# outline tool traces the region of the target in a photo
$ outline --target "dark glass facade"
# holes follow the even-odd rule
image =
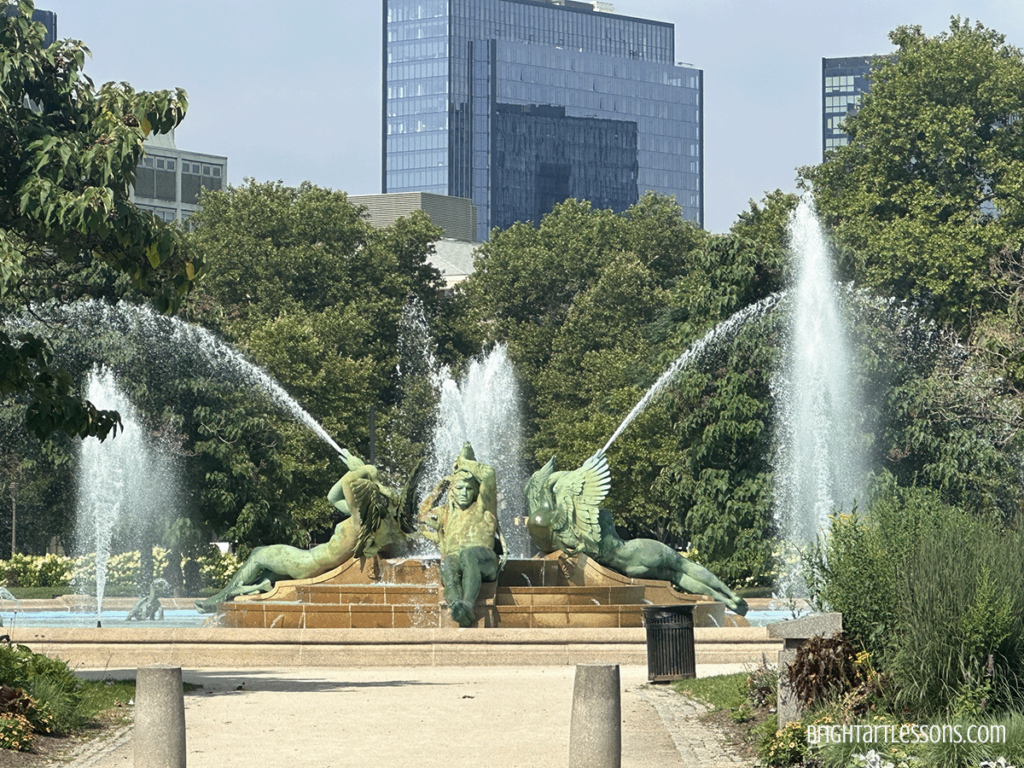
[[[849,137],[842,129],[842,123],[846,116],[856,112],[861,106],[862,96],[870,90],[869,78],[875,57],[870,56],[831,58],[822,58],[822,147],[823,157],[831,150],[847,144]]]
[[[478,207],[480,240],[493,228],[539,217],[566,196],[588,199],[596,206],[622,210],[648,190],[675,196],[688,219],[702,224],[702,71],[674,64],[674,25],[598,12],[585,3],[554,4],[532,0],[383,0],[385,40],[382,191],[423,191],[471,198]]]
[[[34,9],[32,15],[32,21],[42,23],[45,28],[43,43],[44,47],[48,47],[57,41],[57,17],[55,12],[39,9]],[[11,16],[17,13],[17,6],[6,5],[0,9],[0,16]]]

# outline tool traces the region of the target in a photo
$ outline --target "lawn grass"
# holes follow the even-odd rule
[[[731,709],[740,707],[746,700],[746,682],[749,675],[744,672],[703,678],[686,679],[675,681],[671,684],[674,690],[680,693],[685,693],[701,700],[707,704],[714,710]]]
[[[126,716],[130,711],[127,706],[134,700],[136,687],[134,680],[82,680],[81,685],[81,715],[90,721],[102,714],[123,708]]]

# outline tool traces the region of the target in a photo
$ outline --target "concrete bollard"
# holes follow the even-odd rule
[[[621,706],[619,665],[579,664],[576,668],[573,696],[569,749],[569,768],[621,768]]]
[[[186,768],[186,746],[183,689],[181,668],[163,664],[138,668],[136,681],[134,739],[134,768]]]

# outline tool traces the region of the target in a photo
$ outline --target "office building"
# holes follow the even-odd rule
[[[55,12],[39,9],[33,9],[32,17],[32,21],[42,23],[45,28],[43,43],[45,47],[48,47],[57,41],[57,17]],[[12,16],[18,12],[17,6],[9,5],[5,5],[0,11],[0,16]]]
[[[572,0],[383,0],[384,40],[382,192],[419,192],[469,198],[478,210],[476,239],[485,240],[490,229],[528,220],[536,222],[558,202],[569,197],[589,200],[596,207],[624,210],[648,190],[675,196],[687,219],[703,224],[702,71],[675,63],[674,25],[613,14],[608,3],[585,3]]]
[[[823,158],[828,151],[847,144],[850,138],[843,130],[842,125],[845,117],[859,110],[863,95],[871,89],[869,79],[873,63],[877,57],[871,56],[822,59],[822,146]]]
[[[135,182],[131,190],[130,199],[139,208],[152,211],[157,217],[166,222],[177,221],[184,223],[199,208],[198,199],[201,189],[220,190],[226,185],[227,157],[181,150],[176,147],[173,130],[168,134],[152,135],[145,141],[145,154],[137,166]]]

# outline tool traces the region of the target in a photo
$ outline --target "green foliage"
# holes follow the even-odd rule
[[[409,472],[422,447],[432,391],[396,375],[402,315],[410,296],[415,296],[429,321],[447,329],[439,346],[452,362],[464,344],[457,317],[459,304],[440,298],[441,274],[427,262],[441,231],[419,213],[383,229],[371,228],[345,194],[304,184],[297,188],[251,181],[244,186],[205,195],[190,242],[209,264],[209,275],[186,309],[189,318],[212,328],[269,372],[339,443],[366,457],[369,453],[368,409],[375,407],[377,428],[393,471]],[[177,380],[183,396],[161,395],[164,402],[176,399],[186,405],[174,430],[188,436],[200,489],[198,516],[221,535],[239,543],[242,556],[253,546],[273,542],[308,545],[316,535],[328,535],[336,521],[334,508],[324,502],[326,474],[344,471],[334,460],[334,453],[304,426],[284,417],[230,383],[214,385],[191,378]]]
[[[39,557],[16,554],[6,561],[0,561],[0,578],[7,587],[55,587],[67,585],[71,579],[74,567],[72,559],[52,554]]]
[[[90,592],[95,589],[95,554],[88,554],[74,558],[50,554],[43,556],[28,556],[18,554],[6,561],[0,561],[0,580],[23,599],[29,597],[24,588],[49,588],[65,592],[73,588]],[[140,584],[141,557],[138,550],[111,555],[107,561],[106,594],[111,595],[135,596],[148,591],[150,583]],[[199,577],[198,589],[221,587],[241,564],[232,553],[222,553],[214,545],[207,545],[198,557],[182,557],[179,568],[186,568],[193,562]],[[154,577],[168,578],[171,552],[156,546],[153,551]]]
[[[1024,125],[1018,118],[1024,111],[1024,57],[997,32],[954,16],[948,32],[930,38],[917,27],[900,27],[889,36],[898,49],[894,56],[879,62],[861,110],[843,123],[851,142],[828,156],[823,164],[800,171],[813,185],[818,206],[841,243],[854,249],[860,258],[857,280],[887,295],[925,301],[935,316],[963,329],[993,303],[989,262],[1004,246],[1019,247],[1024,208],[1019,192],[1024,174]]]
[[[783,193],[779,188],[766,194],[760,205],[753,200],[749,200],[749,210],[741,212],[730,230],[731,234],[767,245],[783,251],[787,248],[789,239],[788,228],[790,214],[794,211],[799,201],[798,196],[792,193]]]
[[[81,726],[87,719],[81,709],[80,684],[65,662],[34,653],[26,646],[0,645],[0,680],[10,687],[25,690],[34,702],[24,714],[34,723],[37,732],[49,732],[66,733]]]
[[[876,497],[865,518],[848,515],[836,517],[811,581],[819,602],[843,613],[845,631],[858,645],[870,651],[877,668],[888,676],[895,705],[918,715],[1000,711],[1019,706],[1022,700],[1020,672],[1024,663],[1024,598],[1017,586],[1024,575],[1022,532],[988,517],[975,517],[940,502],[932,490],[889,487]]]
[[[888,664],[897,703],[928,714],[945,712],[967,716],[986,711],[1003,711],[1022,702],[1021,670],[1024,663],[1024,619],[1021,614],[1024,604],[1018,586],[1024,575],[1023,541],[1019,531],[1006,529],[985,520],[969,519],[954,526],[948,525],[925,531],[902,574],[899,629],[900,641]],[[941,578],[939,583],[923,580]]]
[[[0,17],[0,89],[4,92],[0,114],[0,182],[0,308],[11,310],[49,290],[56,296],[66,275],[91,273],[100,262],[167,310],[176,306],[201,270],[201,263],[184,249],[176,232],[128,202],[129,186],[149,132],[167,133],[183,119],[187,104],[184,91],[136,92],[126,83],[108,83],[97,89],[82,72],[87,49],[77,41],[65,41],[43,48],[44,26],[31,21],[33,3],[20,2],[17,13]],[[0,397],[18,394],[27,398],[26,424],[32,433],[42,438],[57,430],[80,436],[104,436],[118,424],[116,414],[100,412],[76,396],[69,374],[53,365],[45,343],[29,334],[13,337],[0,331]],[[46,272],[57,278],[47,290]]]
[[[797,721],[788,723],[781,729],[777,729],[774,719],[768,719],[763,725],[762,738],[758,746],[758,755],[761,765],[771,768],[782,768],[802,762],[807,754],[807,745],[805,728],[802,722]]]
[[[536,228],[522,224],[495,233],[481,249],[476,272],[464,284],[473,312],[493,340],[505,342],[520,378],[527,406],[529,451],[538,465],[556,453],[561,467],[575,466],[604,444],[646,390],[684,350],[733,313],[781,287],[781,255],[773,246],[737,236],[710,237],[683,221],[675,201],[650,195],[621,215],[591,210],[588,204],[570,200],[556,207]],[[706,356],[680,375],[667,394],[640,415],[610,449],[614,480],[607,503],[624,535],[651,537],[681,546],[691,541],[700,553],[701,562],[728,582],[762,583],[771,569],[771,522],[767,459],[770,346],[745,336],[734,348]]]

